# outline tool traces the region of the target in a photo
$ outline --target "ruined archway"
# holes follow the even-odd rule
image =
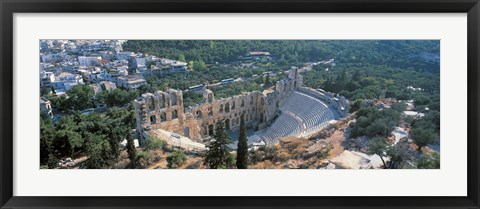
[[[202,117],[202,112],[199,110],[197,110],[195,114],[196,118],[199,119]]]
[[[161,117],[161,122],[165,122],[167,119],[166,118],[166,114],[164,111],[162,114],[161,112],[160,119]]]
[[[153,97],[148,97],[147,100],[147,106],[149,111],[153,111],[155,110],[154,99]]]
[[[160,109],[166,108],[165,107],[165,95],[162,94],[159,99],[159,105]]]
[[[152,124],[156,124],[156,116],[155,115],[151,115],[150,118],[150,123]]]
[[[230,119],[227,119],[225,120],[226,130],[228,130],[230,129]]]
[[[173,110],[172,113],[172,119],[174,119],[178,118],[178,111],[177,110]]]
[[[230,105],[231,104],[227,103],[225,105],[225,112],[228,113],[230,112]]]
[[[208,110],[208,116],[212,116],[213,114],[213,112],[212,107],[209,107]]]
[[[177,104],[177,96],[175,92],[172,92],[171,95],[171,106],[176,106]]]

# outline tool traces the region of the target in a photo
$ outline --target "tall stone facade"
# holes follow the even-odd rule
[[[203,93],[203,103],[194,106],[184,107],[183,102],[182,90],[168,89],[166,92],[158,91],[154,93],[148,93],[142,94],[138,100],[135,100],[135,106],[137,126],[137,132],[140,136],[142,143],[148,136],[148,130],[161,129],[176,133],[196,141],[201,141],[207,139],[215,134],[216,122],[220,120],[225,120],[227,130],[238,130],[240,125],[240,116],[244,113],[247,127],[257,130],[266,128],[279,113],[279,108],[290,93],[296,90],[305,90],[305,87],[300,87],[302,83],[302,78],[298,73],[298,68],[292,68],[289,72],[288,78],[281,80],[276,83],[275,90],[260,92],[256,91],[216,100],[212,91],[206,89]]]

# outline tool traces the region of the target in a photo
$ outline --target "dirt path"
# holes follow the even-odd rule
[[[336,130],[331,136],[326,139],[325,138],[325,142],[330,143],[334,146],[333,147],[330,151],[329,153],[330,153],[329,157],[327,157],[327,161],[328,160],[340,154],[345,150],[344,143],[346,139],[344,133],[344,131]]]
[[[167,164],[167,162],[164,157],[163,159],[158,162],[157,162],[154,164],[148,166],[147,169],[149,169],[166,168]]]

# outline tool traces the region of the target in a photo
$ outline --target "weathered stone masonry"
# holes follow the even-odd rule
[[[168,89],[166,92],[158,91],[154,93],[144,93],[135,103],[137,130],[142,142],[149,136],[145,133],[150,130],[161,129],[188,137],[199,142],[203,139],[207,139],[215,133],[216,123],[219,120],[225,120],[227,130],[238,130],[240,123],[240,117],[242,113],[245,114],[246,124],[248,128],[252,128],[256,130],[266,128],[279,113],[279,108],[292,91],[297,90],[314,94],[319,93],[312,89],[301,87],[302,82],[302,78],[298,73],[298,69],[294,68],[289,72],[288,78],[278,81],[273,92],[264,93],[256,91],[242,94],[227,98],[216,100],[212,91],[206,90],[203,94],[204,103],[184,108],[182,92],[181,90]],[[331,104],[338,108],[343,105],[348,108],[348,104],[345,98],[335,99],[331,93],[327,95],[320,93],[318,94]]]

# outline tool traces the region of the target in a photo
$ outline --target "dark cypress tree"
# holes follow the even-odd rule
[[[204,163],[207,167],[211,169],[226,168],[230,153],[228,151],[226,145],[232,142],[225,129],[225,123],[222,119],[216,123],[216,131],[214,136],[214,140],[208,147],[209,149],[206,154]]]
[[[245,123],[244,114],[241,115],[240,132],[237,147],[236,165],[238,169],[247,169],[248,163],[248,149],[246,132],[246,128]]]
[[[271,85],[270,75],[268,73],[267,76],[266,75],[264,86],[266,87],[270,87]]]
[[[132,168],[136,168],[136,160],[137,158],[136,151],[135,147],[134,142],[131,136],[131,133],[128,133],[127,136],[127,150],[129,158],[131,162],[131,166]]]

